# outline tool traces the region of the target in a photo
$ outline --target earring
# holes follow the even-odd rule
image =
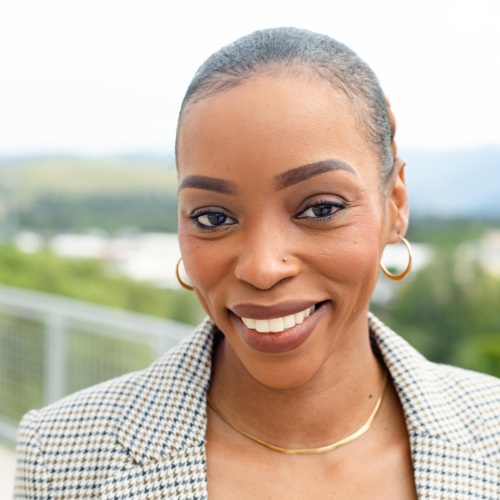
[[[190,285],[182,280],[180,274],[179,270],[181,262],[182,262],[182,257],[180,257],[176,265],[176,266],[175,270],[177,279],[181,286],[186,289],[192,291],[194,288]]]
[[[398,275],[389,272],[381,260],[379,264],[383,274],[392,280],[398,281],[404,279],[409,273],[411,269],[413,260],[413,255],[411,247],[409,242],[402,236],[398,235],[401,241],[405,246],[407,250],[408,254],[408,263],[406,269]]]

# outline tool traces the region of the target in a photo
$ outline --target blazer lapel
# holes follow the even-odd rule
[[[500,496],[500,469],[496,466],[485,461],[483,457],[479,456],[472,450],[461,447],[447,440],[428,435],[423,435],[413,431],[410,436],[415,481],[419,499],[431,500],[456,499],[481,499],[498,500]]]
[[[141,463],[135,463],[114,472],[101,486],[98,497],[104,500],[131,499],[143,498],[150,500],[169,499],[184,500],[191,499],[202,500],[207,498],[206,461],[204,444],[197,446],[174,451],[160,458]]]
[[[117,439],[131,458],[131,467],[114,474],[107,488],[112,484],[119,485],[120,489],[130,492],[130,498],[206,498],[206,465],[205,446],[206,424],[206,394],[209,386],[214,335],[214,325],[207,319],[196,332],[143,373],[133,390],[118,430]],[[103,494],[103,498],[121,498],[113,496]]]
[[[470,395],[477,391],[477,375],[463,370],[457,380],[458,369],[434,364],[428,361],[375,317],[370,316],[370,332],[376,347],[380,352],[389,371],[403,408],[409,434],[416,487],[420,499],[458,499],[465,498],[500,499],[500,468],[487,458],[492,442],[483,443],[480,438],[489,424],[485,421],[478,407],[472,403]]]

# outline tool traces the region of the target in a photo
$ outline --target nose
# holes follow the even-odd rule
[[[234,271],[236,278],[250,284],[254,287],[263,290],[268,290],[283,280],[294,277],[300,273],[300,262],[291,251],[292,244],[291,237],[281,228],[273,227],[259,228],[247,235],[243,240]]]

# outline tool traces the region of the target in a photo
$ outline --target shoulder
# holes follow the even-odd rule
[[[64,480],[65,489],[78,474],[87,478],[87,483],[97,486],[103,482],[113,469],[117,470],[142,460],[155,453],[160,454],[177,439],[176,444],[187,432],[181,433],[179,419],[194,420],[191,414],[199,401],[204,401],[204,389],[210,376],[211,356],[214,329],[211,321],[205,321],[188,337],[149,367],[141,371],[128,374],[75,393],[47,407],[27,413],[21,422],[18,434],[16,487],[27,499],[44,497],[44,487],[53,489],[58,482]],[[30,485],[39,489],[31,496],[25,491]]]
[[[429,369],[434,378],[438,393],[442,395],[441,405],[448,404],[461,414],[463,421],[469,416],[473,416],[477,422],[481,422],[483,431],[487,432],[489,430],[496,433],[498,437],[499,453],[500,451],[500,379],[489,375],[451,366],[438,364],[429,362]]]
[[[80,427],[88,423],[94,430],[99,427],[109,428],[121,416],[123,411],[130,404],[130,399],[147,391],[154,391],[161,384],[175,383],[178,378],[182,376],[182,371],[176,371],[179,364],[187,365],[196,363],[196,358],[204,357],[212,341],[208,339],[207,332],[213,324],[207,321],[198,326],[195,331],[176,346],[171,349],[150,366],[143,370],[127,374],[84,389],[68,396],[42,409],[29,412],[23,419],[21,429],[29,422],[34,422],[39,426],[47,426],[53,428],[55,422],[78,419]]]
[[[409,431],[441,438],[456,443],[474,443],[478,452],[488,455],[496,455],[500,460],[500,379],[488,375],[429,361],[378,319],[371,315],[369,320],[372,338],[390,373],[404,410]]]
[[[371,335],[387,366],[397,380],[410,385],[417,384],[426,389],[443,390],[448,390],[452,388],[455,395],[467,396],[479,402],[492,399],[493,405],[500,405],[499,393],[500,389],[500,379],[489,375],[457,367],[431,362],[423,356],[405,340],[371,314],[369,319]]]

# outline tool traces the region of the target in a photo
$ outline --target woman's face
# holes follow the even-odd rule
[[[265,385],[284,388],[301,385],[329,365],[347,363],[361,346],[369,345],[366,315],[369,302],[378,274],[378,265],[385,243],[397,241],[397,230],[404,232],[391,191],[395,181],[390,180],[387,195],[380,183],[377,156],[358,130],[348,98],[321,80],[295,75],[256,75],[237,86],[189,105],[183,117],[178,143],[179,191],[179,235],[184,265],[202,305],[227,338],[224,353],[246,373]]]

